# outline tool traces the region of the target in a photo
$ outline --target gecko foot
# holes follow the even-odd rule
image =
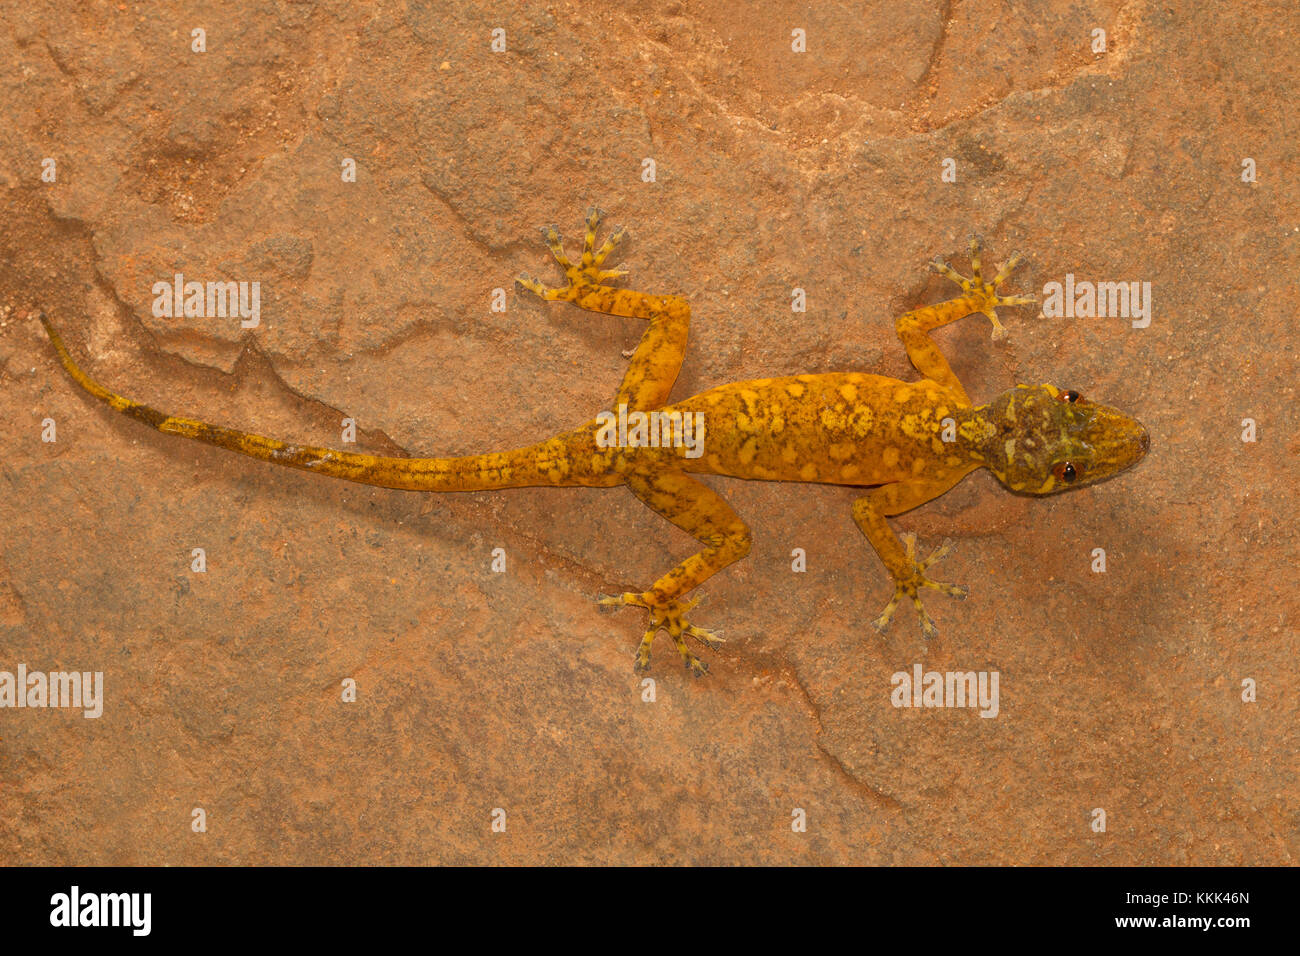
[[[920,563],[916,559],[916,535],[905,535],[904,541],[910,574],[905,578],[895,581],[895,592],[880,617],[872,623],[883,634],[901,600],[905,595],[911,599],[916,609],[924,638],[928,640],[934,639],[938,633],[937,627],[924,609],[919,593],[921,588],[932,588],[959,599],[965,599],[969,592],[965,586],[933,581],[924,576],[924,571],[947,555],[952,549],[952,540],[945,540],[941,546]]]
[[[699,603],[699,598],[686,602],[674,599],[665,600],[658,598],[651,592],[639,593],[629,592],[619,595],[598,597],[598,603],[606,607],[625,606],[640,606],[650,611],[650,622],[637,650],[635,668],[637,674],[649,671],[651,643],[659,630],[666,630],[672,638],[686,669],[696,677],[704,676],[709,670],[708,665],[689,650],[684,639],[688,636],[712,650],[717,650],[724,641],[717,633],[688,623],[684,615]]]
[[[570,260],[563,247],[562,238],[555,225],[543,227],[541,232],[555,259],[565,271],[568,285],[562,288],[549,288],[536,279],[521,275],[516,280],[520,285],[547,300],[575,301],[594,288],[602,286],[607,282],[625,276],[628,271],[621,269],[601,269],[602,264],[627,235],[626,228],[617,227],[597,250],[595,243],[597,229],[605,213],[597,207],[592,207],[587,211],[586,230],[582,255],[577,264]]]
[[[982,240],[973,234],[970,238],[970,250],[972,277],[968,278],[961,275],[941,260],[932,261],[932,267],[959,285],[968,296],[975,301],[976,309],[991,320],[993,327],[993,338],[999,338],[1007,332],[996,314],[995,307],[999,305],[1011,306],[1016,305],[1034,304],[1037,300],[1031,296],[1001,296],[997,291],[1024,257],[1017,252],[998,270],[991,283],[984,281],[981,262]]]

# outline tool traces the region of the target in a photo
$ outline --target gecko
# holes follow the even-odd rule
[[[667,403],[685,356],[690,317],[685,296],[647,294],[614,285],[628,270],[603,268],[628,232],[616,227],[596,246],[603,210],[588,209],[582,256],[571,261],[555,225],[540,230],[567,283],[555,289],[522,274],[517,285],[547,301],[563,301],[600,314],[644,320],[647,326],[609,409],[580,427],[515,450],[458,457],[420,458],[387,457],[295,444],[160,411],[106,389],[81,369],[44,312],[37,313],[64,368],[81,388],[117,411],[166,434],[192,439],[267,462],[369,485],[423,492],[479,491],[523,487],[625,487],[648,507],[695,538],[702,547],[645,588],[596,598],[606,608],[634,606],[648,612],[648,624],[635,653],[635,671],[649,670],[652,643],[660,631],[668,633],[686,669],[698,678],[709,670],[686,641],[717,651],[724,639],[687,619],[699,599],[688,595],[711,576],[747,556],[752,531],[721,495],[691,475],[853,486],[865,491],[852,505],[852,516],[893,580],[893,594],[873,624],[883,634],[901,601],[910,600],[927,641],[939,633],[921,600],[925,589],[964,599],[969,589],[928,577],[929,569],[952,550],[950,540],[919,560],[914,534],[900,539],[887,520],[933,500],[978,468],[986,468],[1012,493],[1040,497],[1106,480],[1138,462],[1150,448],[1147,429],[1126,413],[1051,384],[1017,384],[984,405],[975,404],[928,333],[974,313],[991,320],[994,339],[1005,334],[996,307],[1034,304],[1034,298],[999,293],[1022,257],[1014,254],[988,282],[982,275],[980,239],[970,237],[971,277],[965,277],[937,258],[932,267],[959,285],[961,296],[907,312],[895,319],[896,332],[921,379],[906,381],[857,371],[761,378],[715,387],[671,405]],[[624,423],[639,413],[660,413],[669,441],[647,441],[645,428],[611,427],[615,409]],[[695,444],[674,440],[679,422],[700,422]]]

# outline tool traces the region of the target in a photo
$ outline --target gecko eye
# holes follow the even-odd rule
[[[1069,462],[1062,462],[1054,465],[1052,470],[1055,477],[1060,480],[1066,483],[1070,483],[1076,480],[1077,476],[1077,472],[1075,466]]]
[[[1077,402],[1081,397],[1077,391],[1071,389],[1060,393],[1058,397],[1060,400],[1072,404]]]

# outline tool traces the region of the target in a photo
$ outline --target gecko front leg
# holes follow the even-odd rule
[[[967,588],[930,580],[924,572],[951,551],[951,544],[947,541],[922,561],[917,559],[915,536],[908,536],[903,543],[890,527],[887,518],[910,510],[945,493],[981,463],[974,459],[933,475],[887,484],[854,503],[853,516],[895,581],[894,594],[874,624],[883,633],[904,596],[914,603],[924,636],[929,640],[937,635],[937,627],[926,612],[919,594],[926,587],[959,598],[967,597]],[[929,380],[946,388],[958,407],[970,408],[971,402],[963,386],[929,334],[934,329],[979,312],[991,320],[995,339],[1005,332],[997,316],[996,307],[1029,304],[1035,301],[1030,296],[1002,295],[999,290],[1022,258],[1014,253],[989,282],[982,274],[982,244],[977,236],[970,237],[971,278],[964,277],[938,259],[931,265],[960,286],[963,296],[910,311],[896,319],[896,331],[914,367]]]
[[[920,595],[921,589],[930,588],[963,600],[968,594],[967,587],[931,580],[924,572],[951,551],[951,542],[946,541],[928,557],[917,561],[915,535],[908,535],[902,542],[888,524],[887,516],[903,513],[944,493],[968,472],[962,471],[947,479],[900,482],[886,485],[854,503],[853,517],[874,548],[894,580],[894,592],[883,612],[872,624],[882,633],[888,625],[900,601],[907,596],[915,606],[924,637],[928,640],[937,636],[937,627],[925,610]]]
[[[1035,301],[1031,296],[1003,296],[998,291],[1023,257],[1016,253],[998,270],[991,283],[984,280],[982,273],[982,246],[977,236],[971,236],[970,243],[972,278],[964,277],[939,259],[931,263],[932,267],[959,285],[964,294],[954,299],[910,311],[898,317],[895,324],[896,332],[914,366],[923,376],[944,386],[965,404],[971,404],[965,389],[929,334],[932,330],[975,313],[983,314],[992,322],[994,339],[1006,333],[996,313],[996,307],[1031,304]]]

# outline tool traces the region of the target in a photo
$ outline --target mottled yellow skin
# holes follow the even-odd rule
[[[965,588],[928,580],[924,571],[947,552],[949,544],[918,562],[913,537],[901,542],[885,520],[941,495],[974,469],[987,466],[1012,492],[1045,494],[1100,481],[1135,463],[1147,451],[1147,434],[1140,424],[1122,413],[1050,386],[1016,386],[988,405],[974,407],[927,331],[978,311],[991,319],[996,336],[1002,331],[994,307],[1033,301],[996,294],[1017,260],[1013,259],[989,284],[982,280],[979,245],[972,239],[972,279],[966,279],[939,262],[935,266],[962,286],[962,297],[907,313],[896,321],[897,332],[922,379],[913,383],[857,372],[758,379],[714,388],[669,406],[665,405],[684,356],[691,311],[685,299],[614,288],[606,283],[625,273],[600,267],[625,234],[619,229],[597,250],[594,242],[601,213],[590,210],[582,258],[571,263],[553,226],[542,231],[569,284],[557,290],[521,276],[519,284],[548,300],[565,300],[594,312],[645,319],[649,324],[610,408],[701,415],[706,426],[701,455],[690,457],[685,447],[601,447],[599,419],[524,449],[457,458],[411,459],[381,457],[287,443],[160,412],[107,390],[81,371],[46,318],[40,316],[64,366],[81,387],[109,405],[163,432],[195,439],[259,459],[356,482],[415,491],[460,491],[529,486],[626,486],[646,504],[705,545],[647,588],[600,599],[603,605],[645,607],[651,620],[637,651],[637,670],[649,668],[651,642],[658,631],[667,629],[689,671],[700,676],[708,666],[686,648],[687,636],[715,649],[722,639],[686,620],[688,592],[750,551],[750,530],[723,499],[689,474],[873,487],[853,505],[853,516],[895,581],[894,596],[874,624],[883,631],[904,595],[914,603],[927,638],[937,633],[918,596],[924,586],[964,598]]]

